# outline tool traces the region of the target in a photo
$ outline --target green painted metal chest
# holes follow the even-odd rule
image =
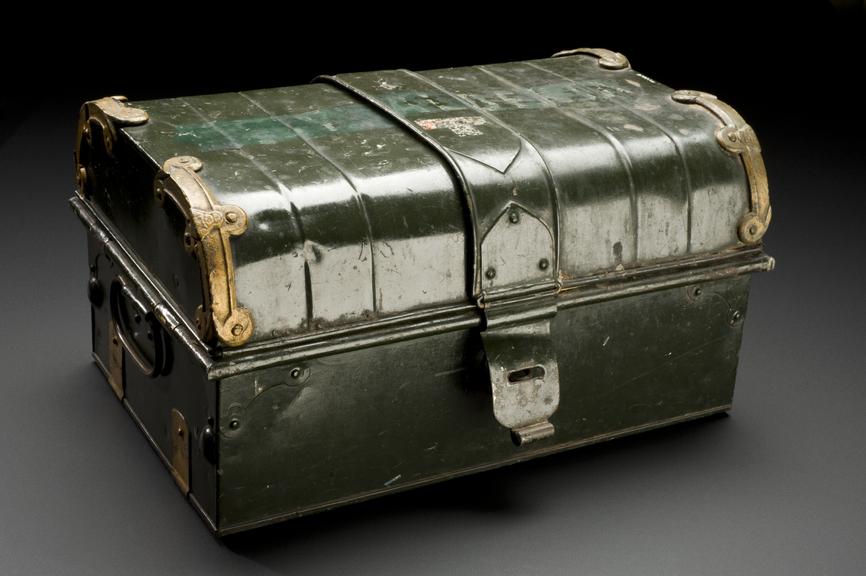
[[[578,49],[542,60],[421,72],[398,70],[324,77],[307,86],[140,102],[108,97],[82,106],[75,156],[77,192],[70,203],[88,231],[93,352],[108,381],[210,528],[220,536],[282,519],[730,409],[751,273],[773,268],[760,243],[771,217],[765,171],[755,133],[732,108],[705,93],[670,90],[631,69],[622,54],[598,49]]]

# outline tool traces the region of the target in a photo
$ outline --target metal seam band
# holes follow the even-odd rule
[[[471,282],[470,294],[475,294],[475,287],[480,285],[480,240],[477,236],[477,219],[474,201],[469,183],[456,161],[448,151],[437,141],[431,137],[409,120],[401,116],[379,99],[335,76],[325,76],[317,76],[313,81],[327,83],[337,87],[361,100],[387,116],[417,137],[439,155],[459,185],[462,193],[467,202],[469,215],[472,226],[473,264],[473,275]]]
[[[373,95],[336,76],[319,76],[314,81],[329,83],[349,93],[375,109],[383,113],[417,137],[444,160],[446,166],[456,180],[466,201],[472,228],[471,241],[473,248],[471,283],[469,293],[476,298],[476,303],[483,308],[485,295],[481,280],[483,251],[482,246],[482,234],[479,228],[479,218],[472,186],[452,154],[446,147],[419,127],[411,120],[400,114],[387,104]],[[538,161],[538,168],[548,190],[548,200],[552,213],[552,222],[545,224],[552,236],[554,265],[551,271],[551,280],[556,283],[560,264],[560,247],[561,235],[559,229],[561,220],[556,183],[552,172],[537,147],[517,130],[499,118],[423,76],[408,70],[396,70],[424,84],[461,104],[471,111],[485,118],[494,124],[507,131],[519,141],[521,146],[527,146],[533,151]]]

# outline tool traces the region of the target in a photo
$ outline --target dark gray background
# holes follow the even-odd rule
[[[433,55],[410,43],[399,51],[376,43],[365,52],[329,53],[298,68],[218,74],[213,62],[191,79],[177,72],[103,75],[87,84],[64,54],[57,54],[53,77],[62,88],[40,98],[40,80],[22,92],[0,96],[0,186],[6,223],[3,237],[2,406],[0,421],[0,574],[442,574],[866,574],[866,289],[864,228],[866,175],[862,125],[863,95],[852,79],[864,73],[862,12],[823,8],[801,14],[795,29],[779,20],[775,39],[760,42],[753,53],[744,46],[757,30],[732,31],[735,47],[711,43],[720,27],[693,24],[689,36],[659,44],[654,34],[636,35],[638,27],[665,32],[664,22],[638,22],[625,31],[556,28],[557,34],[537,44],[452,44],[443,54]],[[765,249],[779,260],[776,272],[754,276],[733,414],[583,449],[242,534],[220,542],[209,535],[90,360],[84,231],[65,204],[72,191],[72,140],[79,100],[124,91],[138,98],[294,83],[322,73],[388,66],[424,67],[537,57],[576,44],[607,45],[627,53],[636,69],[674,86],[712,90],[739,108],[759,131],[769,172],[774,214]]]

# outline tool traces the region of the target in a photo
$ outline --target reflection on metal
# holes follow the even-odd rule
[[[209,379],[220,379],[278,365],[425,336],[431,336],[452,331],[484,328],[485,312],[473,304],[450,305],[356,323],[322,332],[289,336],[238,348],[223,350],[221,359],[215,360],[187,324],[160,299],[158,291],[149,278],[143,275],[124,242],[110,238],[109,232],[85,201],[75,195],[70,201],[71,206],[86,228],[98,238],[104,251],[111,256],[120,271],[134,283],[153,310],[163,330],[190,351],[197,364],[205,368]],[[772,270],[775,264],[774,258],[765,255],[759,246],[741,246],[732,250],[701,254],[674,261],[650,263],[612,275],[605,272],[562,283],[556,299],[556,307],[561,310],[707,281]]]
[[[253,331],[253,321],[248,310],[238,305],[235,284],[235,273],[229,237],[241,235],[247,229],[247,214],[237,206],[219,204],[197,173],[202,167],[201,160],[191,156],[178,156],[167,160],[155,181],[155,196],[161,204],[168,195],[187,218],[187,227],[183,240],[187,250],[196,255],[199,263],[204,291],[204,303],[196,312],[196,326],[201,337],[209,341],[215,333],[220,342],[228,346],[240,346],[249,339]]]
[[[603,68],[614,70],[629,68],[630,64],[627,58],[621,53],[602,48],[576,48],[578,49],[566,50],[555,53],[552,57],[558,57],[582,54],[594,56],[599,59],[599,65]]]
[[[124,397],[124,368],[123,364],[124,358],[124,351],[118,332],[116,324],[113,320],[109,320],[108,327],[108,380],[109,384],[116,395],[121,401]]]
[[[768,228],[772,214],[770,203],[766,169],[762,157],[760,145],[754,131],[732,107],[718,99],[713,95],[699,91],[681,90],[673,93],[671,97],[676,102],[699,105],[707,109],[725,124],[716,131],[716,137],[721,147],[727,151],[740,156],[748,179],[750,192],[750,211],[741,218],[738,227],[738,237],[744,243],[749,244],[758,243]]]
[[[519,130],[489,110],[467,98],[457,90],[446,88],[430,78],[410,71],[401,70],[382,76],[378,85],[370,86],[350,77],[319,77],[318,81],[327,82],[344,90],[387,116],[417,137],[439,156],[465,200],[468,214],[467,241],[472,248],[468,285],[470,293],[477,299],[485,298],[484,293],[492,289],[505,290],[509,285],[552,280],[557,277],[558,216],[557,193],[550,168],[534,144],[520,134]],[[459,116],[435,119],[415,118],[411,107],[395,105],[388,88],[382,88],[386,78],[405,89],[418,90]],[[459,133],[438,129],[448,122],[463,122],[467,116],[483,119],[483,130]],[[515,178],[533,180],[544,185],[515,187]],[[532,219],[531,223],[510,228],[499,224],[519,224],[521,211]],[[544,252],[525,262],[523,257],[536,250]],[[483,176],[470,177],[479,166],[483,166]],[[507,259],[508,275],[499,269]],[[518,245],[520,254],[512,252]],[[543,259],[548,265],[538,266]],[[516,196],[523,205],[515,203]]]
[[[115,143],[117,139],[117,129],[122,126],[142,124],[148,120],[148,114],[144,110],[128,106],[124,96],[113,96],[87,102],[83,104],[80,111],[76,137],[76,145],[74,156],[76,173],[75,178],[79,192],[82,196],[87,197],[87,185],[88,177],[87,166],[83,154],[83,142],[86,142],[89,147],[93,146],[94,128],[100,133],[104,149],[108,156],[113,156]]]
[[[186,496],[189,492],[189,432],[186,420],[182,413],[176,409],[171,409],[169,433],[170,433],[170,462],[172,475],[182,493]]]

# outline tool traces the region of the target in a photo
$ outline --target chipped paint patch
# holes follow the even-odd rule
[[[461,137],[482,135],[484,133],[476,127],[481,126],[487,123],[483,117],[479,116],[459,116],[461,117],[439,118],[423,119],[415,120],[415,123],[424,130],[427,131],[446,129]]]
[[[656,110],[660,108],[660,106],[646,102],[640,102],[634,106],[635,109],[643,111],[652,111]]]

